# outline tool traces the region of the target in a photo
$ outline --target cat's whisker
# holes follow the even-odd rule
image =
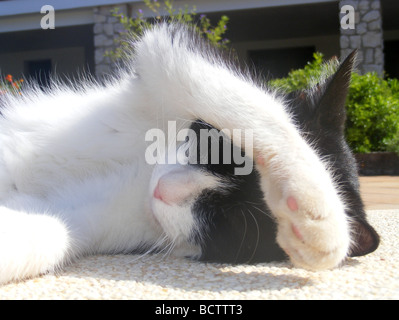
[[[163,259],[170,256],[176,246],[176,242],[174,238],[173,240],[168,239],[169,241],[166,246],[165,246],[163,251],[161,252],[162,254],[162,259]]]
[[[154,249],[158,251],[160,253],[164,252],[169,245],[170,247],[170,240],[168,236],[164,233],[162,237],[160,237],[158,241],[153,245]]]
[[[249,262],[251,262],[255,254],[259,244],[260,236],[260,231],[258,222],[256,218],[252,212],[248,209],[248,211],[253,219],[255,223],[256,227],[257,235],[256,245],[255,245],[251,256],[248,261]]]
[[[247,219],[245,214],[242,209],[241,212],[241,213],[244,219],[244,232],[242,237],[241,242],[238,248],[235,259],[237,261],[241,250],[243,246],[244,241],[245,241],[247,230],[248,225],[247,224]]]
[[[253,208],[259,211],[265,215],[269,217],[273,218],[273,214],[272,216],[271,212],[268,212],[261,209],[254,205],[252,205]]]
[[[163,249],[164,251],[164,244],[169,240],[166,234],[163,234],[146,250],[143,253],[137,254],[135,258],[128,261],[131,263],[139,260],[151,254],[158,252],[162,252]]]

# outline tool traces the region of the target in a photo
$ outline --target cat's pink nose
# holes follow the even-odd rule
[[[159,180],[154,190],[153,195],[155,199],[159,200],[168,205],[175,205],[185,201],[192,196],[195,192],[196,185],[193,180],[190,174],[182,170],[178,171],[172,171],[162,176]]]

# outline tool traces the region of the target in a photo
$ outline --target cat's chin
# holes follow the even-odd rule
[[[161,245],[166,248],[167,253],[177,257],[184,257],[192,259],[197,259],[202,255],[201,247],[192,243],[191,236],[196,224],[196,222],[191,212],[190,206],[178,206],[175,204],[169,204],[163,201],[160,195],[155,190],[151,199],[151,217],[154,222],[160,228],[162,233],[166,236]],[[167,249],[169,248],[173,248],[173,250]]]
[[[193,244],[187,241],[183,242],[176,246],[173,250],[172,255],[176,257],[182,257],[197,260],[199,259],[202,253],[201,247],[198,245]]]

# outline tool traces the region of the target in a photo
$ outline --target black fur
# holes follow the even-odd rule
[[[192,210],[201,228],[195,231],[193,237],[196,243],[202,246],[202,255],[200,260],[209,261],[216,261],[230,263],[250,263],[266,261],[282,260],[286,256],[275,240],[276,236],[276,226],[269,210],[263,200],[263,194],[260,188],[258,174],[254,169],[250,175],[234,175],[234,168],[238,166],[231,157],[231,165],[223,164],[223,140],[222,137],[219,141],[219,159],[218,164],[211,164],[211,143],[208,143],[208,163],[195,166],[200,169],[209,172],[219,177],[227,184],[223,190],[216,191],[205,190],[196,201]],[[198,136],[201,129],[209,129],[209,125],[199,121],[191,126]],[[238,148],[229,142],[232,150]],[[200,155],[199,144],[197,154]],[[200,160],[198,156],[197,163]]]
[[[234,169],[237,165],[232,157],[231,164],[223,164],[223,157],[219,158],[219,164],[212,164],[209,156],[208,163],[196,165],[199,170],[204,170],[222,178],[226,183],[224,190],[216,191],[205,190],[196,201],[193,208],[194,215],[201,228],[193,232],[192,238],[194,242],[201,245],[202,255],[199,260],[232,263],[250,263],[276,261],[286,259],[286,255],[276,243],[276,225],[269,209],[263,199],[263,195],[259,183],[259,176],[255,168],[251,174],[243,176],[234,176]],[[359,184],[356,163],[344,137],[345,116],[345,103],[352,70],[356,53],[354,52],[341,64],[336,73],[324,82],[311,90],[291,93],[287,97],[288,105],[303,136],[317,151],[320,156],[327,161],[328,165],[333,169],[347,206],[346,213],[354,221],[352,225],[354,244],[350,250],[349,256],[359,256],[367,254],[375,250],[379,243],[379,236],[367,221],[363,203],[359,191]],[[208,124],[198,121],[190,127],[199,135],[199,130],[209,128]],[[220,150],[223,144],[220,140]]]

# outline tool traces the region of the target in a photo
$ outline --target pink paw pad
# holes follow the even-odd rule
[[[296,199],[293,197],[291,196],[287,198],[287,205],[290,210],[294,212],[298,210],[298,205]]]
[[[293,224],[292,224],[291,228],[293,232],[298,239],[302,241],[303,239],[303,237],[298,228]]]
[[[256,157],[256,163],[261,166],[264,166],[265,165],[265,161],[264,157],[263,157],[259,155],[257,156]]]
[[[159,184],[157,184],[156,188],[155,188],[153,196],[157,199],[163,201],[161,193],[159,189]]]

